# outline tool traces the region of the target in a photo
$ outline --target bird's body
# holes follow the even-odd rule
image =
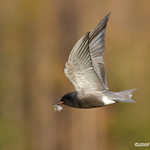
[[[112,100],[112,98],[105,95],[106,90],[105,92],[94,91],[90,91],[85,93],[80,93],[80,94],[77,92],[68,93],[64,98],[66,98],[66,96],[70,95],[70,99],[71,97],[72,101],[69,100],[65,102],[66,105],[77,108],[89,108],[100,107],[110,104],[116,103],[116,102]],[[92,99],[92,103],[91,101]]]
[[[56,104],[60,106],[62,104],[77,108],[92,108],[106,106],[110,104],[113,104],[117,102],[133,102],[135,101],[131,99],[132,93],[135,89],[128,90],[119,92],[115,92],[109,91],[109,89],[107,85],[106,75],[103,57],[104,53],[105,31],[106,26],[109,18],[109,14],[103,18],[98,24],[93,31],[87,33],[76,43],[71,52],[68,59],[67,63],[66,63],[64,71],[68,79],[71,81],[75,88],[75,92],[72,92],[64,95],[61,100]]]

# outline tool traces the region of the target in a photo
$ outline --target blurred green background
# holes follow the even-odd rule
[[[94,0],[90,1],[84,0],[15,0],[1,0],[0,5],[0,150],[96,150],[119,150],[150,149],[150,147],[144,148],[138,148],[134,146],[134,142],[150,142],[150,69],[150,16],[149,1],[132,0]],[[108,81],[110,89],[114,91],[118,91],[133,88],[138,88],[134,94],[135,104],[118,104],[102,108],[87,110],[83,110],[66,107],[62,113],[52,111],[51,104],[57,101],[66,93],[73,90],[73,87],[64,75],[63,71],[64,65],[71,49],[75,42],[85,33],[94,28],[100,19],[106,15],[111,10],[111,16],[107,27],[106,38],[105,61],[107,69]]]

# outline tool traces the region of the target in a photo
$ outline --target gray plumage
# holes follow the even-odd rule
[[[73,48],[70,54],[67,62],[66,62],[64,71],[67,78],[71,81],[75,88],[75,92],[72,92],[65,95],[62,98],[57,104],[60,105],[60,101],[62,105],[63,104],[73,107],[80,108],[89,108],[100,107],[118,102],[133,102],[135,101],[131,99],[132,93],[135,89],[128,90],[119,92],[115,92],[109,91],[109,89],[107,85],[106,75],[103,57],[104,53],[105,39],[105,32],[107,23],[109,18],[109,14],[107,14],[97,25],[93,31],[87,33],[78,41],[77,42]]]

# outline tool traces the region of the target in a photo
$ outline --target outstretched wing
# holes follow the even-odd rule
[[[91,58],[89,48],[89,37],[88,33],[82,37],[75,45],[72,50],[69,56],[68,62],[66,63],[64,71],[69,80],[72,82],[75,87],[76,91],[87,90],[85,89],[99,90],[103,90],[104,88],[100,82],[100,81],[94,69]]]
[[[92,63],[94,67],[94,69],[99,78],[99,79],[103,81],[103,86],[107,89],[108,89],[107,84],[106,74],[105,69],[103,57],[104,53],[105,39],[105,31],[106,27],[109,17],[110,13],[109,13],[101,20],[93,31],[89,33],[89,50],[91,55]]]
[[[72,82],[75,87],[76,91],[87,90],[87,89],[96,90],[101,90],[101,91],[107,88],[105,78],[104,64],[103,60],[104,46],[104,34],[108,16],[108,14],[96,27],[92,32],[88,33],[81,38],[75,45],[72,50],[69,56],[68,62],[66,63],[64,71],[69,80]]]

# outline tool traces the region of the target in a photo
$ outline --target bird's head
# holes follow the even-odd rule
[[[57,111],[60,111],[64,108],[61,106],[65,105],[72,106],[72,107],[76,107],[77,103],[76,105],[77,101],[76,96],[77,95],[76,92],[71,92],[73,93],[68,93],[63,96],[60,101],[59,101],[55,104],[53,104],[53,108]]]
[[[63,96],[60,101],[62,103],[66,105],[72,106],[74,102],[75,98],[75,93],[73,91],[72,93],[68,93]]]

